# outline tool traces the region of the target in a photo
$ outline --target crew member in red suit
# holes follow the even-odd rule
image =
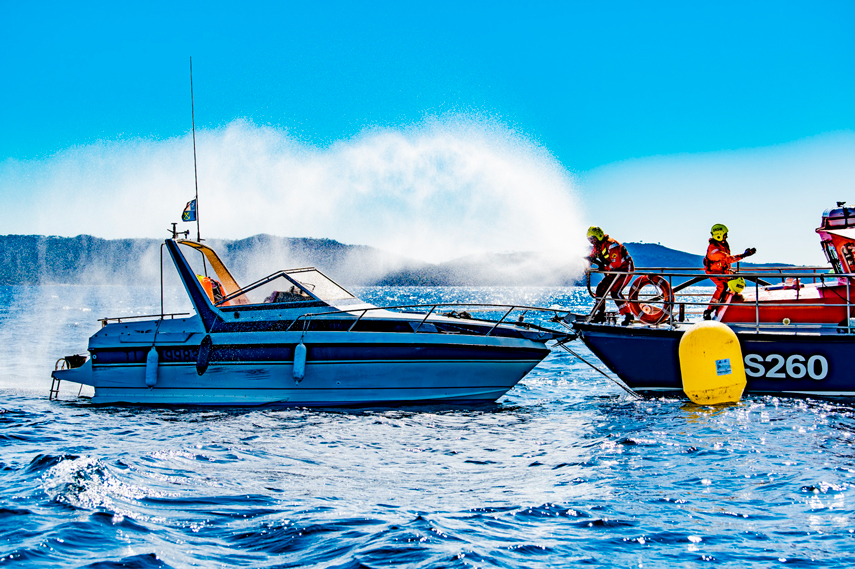
[[[739,255],[731,255],[730,247],[727,241],[728,229],[724,224],[714,224],[711,229],[711,236],[706,256],[704,260],[704,266],[707,274],[731,275],[736,273],[730,268],[732,264],[756,253],[756,249],[749,248]],[[709,305],[702,315],[705,320],[710,320],[719,308],[717,304],[722,303],[728,291],[728,283],[733,277],[710,277],[716,288]]]
[[[623,326],[629,325],[634,319],[628,303],[624,298],[621,291],[631,281],[634,264],[631,257],[623,245],[603,232],[602,228],[591,226],[586,234],[593,248],[587,259],[592,265],[596,265],[599,270],[612,271],[625,274],[606,274],[596,289],[597,303],[608,293],[614,300],[620,313],[624,315]],[[605,300],[599,304],[597,311],[590,322],[605,322]]]

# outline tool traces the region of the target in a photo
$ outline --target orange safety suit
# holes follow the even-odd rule
[[[602,270],[629,273],[634,272],[634,263],[626,248],[622,244],[605,234],[603,240],[597,242],[587,259],[593,264],[598,265]],[[596,297],[598,302],[609,291],[610,296],[614,299],[620,314],[632,314],[629,305],[624,298],[621,291],[630,282],[632,274],[606,274],[596,289]],[[606,310],[603,302],[597,312],[601,315]]]
[[[730,246],[726,240],[718,241],[714,239],[710,238],[707,253],[703,261],[706,274],[715,274],[730,275],[735,274],[731,267],[732,264],[743,259],[742,255],[731,256]],[[727,284],[731,277],[710,277],[716,287],[707,310],[714,312],[718,310],[717,304],[722,303],[728,291]]]

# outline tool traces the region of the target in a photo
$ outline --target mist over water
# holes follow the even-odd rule
[[[196,132],[200,196],[199,210],[203,236],[232,239],[263,233],[292,237],[332,238],[343,243],[369,245],[406,257],[433,262],[479,253],[520,251],[557,252],[569,259],[582,255],[586,245],[572,177],[545,148],[496,121],[456,116],[426,121],[401,129],[377,128],[323,148],[304,144],[284,131],[239,120],[217,129]],[[107,141],[68,149],[46,159],[24,162],[8,160],[0,164],[0,191],[9,198],[0,218],[5,233],[61,235],[91,234],[101,237],[162,237],[194,193],[192,141],[189,134],[175,139]],[[194,232],[193,224],[180,224]]]
[[[51,383],[50,374],[58,358],[73,354],[87,354],[88,338],[100,329],[101,325],[98,319],[108,317],[122,317],[160,314],[160,289],[156,286],[92,286],[57,285],[53,286],[0,286],[0,388],[23,390],[42,397]],[[192,306],[184,290],[180,285],[164,287],[164,312],[169,313],[192,313]],[[166,281],[167,286],[173,283],[171,279]]]

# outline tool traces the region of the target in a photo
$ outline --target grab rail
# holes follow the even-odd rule
[[[186,316],[191,314],[189,313],[167,313],[163,314],[142,315],[115,317],[107,317],[96,320],[102,323],[102,327],[106,326],[109,322],[114,321],[120,323],[124,320],[140,319],[147,318],[153,318],[164,319],[168,316],[172,319],[177,316]]]
[[[405,309],[429,309],[414,328],[414,332],[418,332],[438,308],[445,307],[491,310],[505,310],[504,315],[498,320],[479,318],[468,315],[461,319],[494,325],[483,335],[488,336],[492,334],[499,325],[529,329],[534,328],[555,333],[563,333],[556,330],[548,329],[532,323],[522,321],[522,316],[515,322],[505,320],[514,310],[521,310],[554,314],[550,321],[560,322],[559,314],[572,314],[569,309],[534,307],[525,305],[512,305],[473,303],[434,303],[432,304],[418,304],[348,309],[338,309],[334,311],[312,313],[300,315],[289,325],[286,331],[294,329],[298,322],[303,322],[304,326],[313,319],[323,319],[345,314],[357,317],[346,332],[354,332],[357,324],[367,313],[375,311],[395,311]],[[457,318],[462,318],[453,310],[451,314],[437,314],[436,317]],[[421,317],[421,313],[413,315]]]

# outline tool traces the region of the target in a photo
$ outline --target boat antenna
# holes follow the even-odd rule
[[[196,213],[195,217],[197,228],[197,242],[201,243],[199,219],[198,186],[198,181],[195,132],[195,119],[192,74],[192,56],[190,56],[190,76],[191,98],[191,115],[193,139],[194,167],[195,195],[195,207]],[[203,270],[207,278],[207,265],[204,253],[200,250],[202,257]]]
[[[195,193],[196,216],[197,234],[197,242],[201,242],[200,234],[199,217],[198,188],[197,160],[196,153],[195,124],[194,102],[193,93],[192,66],[192,55],[190,58],[190,76],[191,98],[191,111],[192,129],[193,143],[194,165]]]

